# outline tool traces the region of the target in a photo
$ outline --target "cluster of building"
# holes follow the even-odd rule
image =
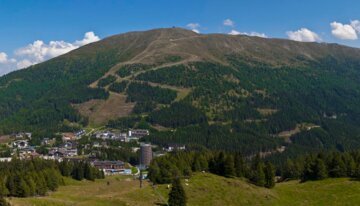
[[[97,132],[94,135],[94,137],[98,139],[109,140],[116,140],[124,142],[137,141],[141,138],[145,136],[149,135],[149,130],[139,129],[131,129],[126,133],[119,132],[119,133],[109,131]]]
[[[51,159],[61,161],[65,159],[68,159],[72,161],[88,161],[95,167],[103,171],[105,175],[123,174],[127,175],[132,174],[132,171],[127,164],[121,161],[103,161],[97,160],[95,156],[89,155],[89,157],[85,159],[76,157],[79,155],[78,148],[78,141],[85,133],[84,129],[73,133],[62,133],[62,144],[55,146],[56,140],[55,138],[44,138],[40,144],[46,149],[47,153],[37,154],[35,147],[29,145],[29,140],[31,140],[31,133],[21,132],[23,133],[14,134],[15,140],[10,144],[14,155],[16,153],[20,159],[27,159],[37,157],[45,159]],[[106,140],[117,140],[123,142],[137,141],[143,137],[149,135],[149,131],[142,129],[131,129],[125,133],[120,132],[104,131],[94,133],[92,137],[99,140],[83,145],[83,148],[88,149],[100,147],[109,147]],[[146,169],[150,164],[154,157],[163,155],[167,152],[171,152],[185,149],[185,145],[174,144],[170,144],[162,148],[161,151],[154,153],[153,151],[154,145],[144,143],[140,143],[140,147],[134,147],[132,152],[136,152],[140,149],[140,156],[138,168],[141,169]],[[0,161],[11,161],[11,158],[0,158]]]

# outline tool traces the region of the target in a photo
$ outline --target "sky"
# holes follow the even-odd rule
[[[360,1],[349,0],[220,0],[93,0],[0,0],[0,75],[35,64],[39,63],[65,53],[89,43],[94,42],[109,36],[130,31],[135,31],[176,26],[186,28],[202,34],[213,33],[221,33],[235,35],[239,34],[257,36],[265,38],[283,38],[297,41],[337,43],[360,48]]]

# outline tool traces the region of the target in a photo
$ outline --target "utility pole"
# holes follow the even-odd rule
[[[142,170],[140,166],[140,174],[139,178],[140,184],[140,188],[142,188],[142,178],[143,180]]]

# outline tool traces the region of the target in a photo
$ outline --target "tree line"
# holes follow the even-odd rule
[[[190,177],[193,172],[199,172],[204,171],[230,178],[237,177],[241,177],[249,179],[253,183],[259,186],[270,188],[274,187],[275,183],[275,167],[269,162],[265,162],[258,156],[248,163],[240,153],[232,153],[208,151],[194,151],[188,152],[176,152],[154,159],[149,167],[149,171],[148,175],[150,180],[154,183],[159,184],[170,183],[174,178],[183,177]]]
[[[31,196],[44,195],[49,191],[56,191],[59,186],[64,184],[63,177],[70,177],[77,180],[87,179],[92,181],[98,178],[104,178],[104,174],[100,171],[89,164],[85,162],[73,162],[68,161],[58,162],[50,160],[35,159],[31,160],[21,160],[13,158],[11,162],[0,162],[0,197],[27,197]]]
[[[275,186],[275,176],[279,176],[278,181],[297,180],[303,182],[311,180],[319,180],[327,178],[335,178],[344,177],[360,179],[360,151],[339,153],[341,152],[327,152],[315,153],[294,159],[289,159],[282,165],[276,165],[267,160],[262,158],[258,155],[250,157],[246,157],[238,153],[232,153],[220,151],[211,151],[202,149],[192,150],[190,151],[177,151],[154,159],[149,167],[149,178],[153,183],[158,184],[170,183],[174,178],[181,177],[191,177],[192,173],[203,171],[230,178],[239,177],[245,178],[255,185],[263,187],[271,188]]]

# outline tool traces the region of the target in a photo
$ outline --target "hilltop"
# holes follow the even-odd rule
[[[37,139],[62,131],[71,131],[88,126],[108,126],[119,129],[133,117],[135,124],[126,125],[135,128],[139,123],[139,116],[143,125],[162,131],[154,131],[148,140],[161,145],[169,143],[195,144],[202,145],[212,149],[223,149],[252,154],[256,152],[272,153],[285,145],[289,156],[300,151],[311,151],[325,149],[349,150],[360,147],[359,134],[360,106],[356,103],[360,101],[360,49],[352,48],[334,44],[316,43],[305,43],[279,39],[271,39],[238,35],[234,36],[222,34],[198,34],[188,30],[177,28],[169,28],[121,34],[109,37],[98,42],[87,45],[61,56],[31,67],[8,74],[0,78],[0,133],[7,134],[18,131],[32,131]],[[168,133],[174,128],[178,129],[173,133]]]

